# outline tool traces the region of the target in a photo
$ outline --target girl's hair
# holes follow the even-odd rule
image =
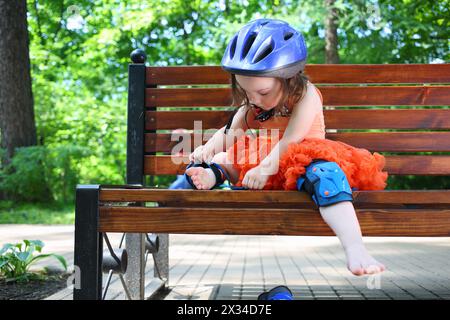
[[[283,78],[275,78],[281,82],[282,87],[281,89],[283,93],[281,98],[278,104],[275,108],[275,112],[280,111],[284,104],[292,111],[292,107],[302,99],[306,91],[307,83],[309,78],[303,71],[299,71],[296,75],[292,77],[287,79]],[[232,104],[235,106],[244,106],[248,110],[251,108],[250,103],[248,97],[246,93],[238,83],[234,74],[231,74],[232,94],[233,100]]]

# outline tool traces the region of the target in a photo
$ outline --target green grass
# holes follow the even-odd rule
[[[11,201],[0,201],[0,224],[74,224],[74,205],[59,205],[55,204],[49,205],[41,204],[15,203]]]

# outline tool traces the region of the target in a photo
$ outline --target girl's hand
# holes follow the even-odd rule
[[[198,147],[189,155],[189,160],[192,161],[196,163],[208,162],[209,163],[212,159],[214,155],[214,150],[211,150],[208,146],[204,145],[202,145]]]
[[[270,175],[264,174],[261,169],[262,169],[259,165],[251,169],[246,173],[242,182],[243,187],[247,187],[250,189],[263,189]]]

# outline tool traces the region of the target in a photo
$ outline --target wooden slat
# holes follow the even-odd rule
[[[344,132],[340,133],[330,133],[326,135],[327,139],[339,141],[346,143],[359,148],[364,148],[372,151],[373,152],[445,152],[450,151],[450,132],[379,132],[375,133],[357,132]]]
[[[375,87],[359,86],[349,87],[330,86],[319,88],[323,96],[323,104],[329,106],[389,106],[393,105],[438,106],[445,106],[450,105],[450,86],[379,86]],[[231,88],[202,88],[180,89],[172,89],[148,88],[146,91],[146,107],[160,107],[177,106],[181,107],[204,106],[228,106],[232,104],[231,92]]]
[[[327,129],[450,129],[450,109],[430,109],[386,110],[380,109],[374,110],[357,109],[353,110],[324,110],[325,125]],[[226,124],[230,117],[233,111],[146,111],[146,130],[166,130],[183,128],[189,130],[194,130],[194,121],[202,121],[202,129],[220,128]]]
[[[385,170],[391,175],[450,175],[450,156],[442,155],[429,156],[411,155],[404,155],[400,156],[385,156],[386,162]],[[145,156],[144,161],[144,174],[149,175],[167,175],[184,174],[185,169],[189,161],[187,157],[180,157],[167,155],[168,156]]]
[[[447,209],[449,205],[435,204],[406,205],[400,204],[358,204],[356,207],[359,209],[373,209],[377,208],[386,209],[407,209],[418,208],[423,209],[427,208],[434,209]],[[210,208],[217,207],[217,203],[193,202],[189,202],[187,206],[186,203],[180,202],[169,202],[159,201],[159,207],[203,207]],[[279,204],[267,203],[264,208],[292,209],[293,208],[292,204]],[[310,209],[316,205],[311,201],[305,202],[300,202],[295,205],[294,209]],[[225,208],[236,208],[237,205],[236,202],[225,202],[220,202],[220,207]],[[254,203],[245,203],[245,208],[261,208],[261,204],[256,202]]]
[[[368,64],[352,65],[338,64],[336,65],[311,65],[311,68],[306,67],[306,72],[310,75],[313,82],[322,83],[450,83],[450,64]]]
[[[364,148],[374,152],[446,152],[450,151],[450,132],[341,132],[339,133],[327,133],[326,138],[330,140],[339,141],[358,148]],[[171,153],[175,145],[182,143],[187,152],[192,152],[196,146],[202,142],[202,137],[205,143],[211,137],[214,131],[207,135],[197,134],[197,140],[194,140],[194,134],[174,135],[174,139],[179,139],[171,142],[172,134],[168,133],[149,133],[145,134],[145,152],[160,152]],[[232,136],[230,136],[230,146],[233,141]]]
[[[358,65],[352,64],[307,64],[305,71],[314,83],[426,83],[446,83],[450,82],[450,64],[362,64]],[[230,75],[219,66],[172,66],[170,67],[148,67],[146,72],[147,78],[147,85],[170,85],[193,84],[228,84],[230,81]]]
[[[100,207],[99,232],[160,233],[215,234],[264,235],[277,235],[330,236],[334,235],[331,229],[326,225],[317,209],[278,209],[256,208],[203,208],[157,207]],[[358,219],[364,236],[450,236],[450,210],[438,210],[428,209],[418,210],[392,209],[388,210],[376,209],[357,210]]]
[[[185,107],[200,106],[228,106],[232,104],[231,89],[229,88],[203,88],[181,89],[158,89],[148,88],[146,91],[146,107],[156,106],[160,107],[175,106]]]
[[[161,189],[154,188],[126,189],[125,187],[115,186],[106,187],[102,186],[100,192],[100,201],[105,202],[164,202],[171,203],[178,202],[190,207],[197,203],[219,205],[224,202],[231,202],[244,208],[257,202],[261,208],[270,205],[278,206],[281,205],[289,205],[294,208],[301,203],[305,203],[314,206],[314,204],[308,195],[304,192],[277,190],[259,190],[255,191],[241,190],[219,190],[221,189],[207,190]],[[381,191],[353,191],[353,197],[355,206],[366,204],[422,204],[431,204],[450,205],[450,190],[383,190]]]

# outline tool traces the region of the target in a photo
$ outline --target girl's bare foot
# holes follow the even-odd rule
[[[214,186],[216,182],[216,178],[213,171],[212,170],[208,168],[198,167],[192,167],[186,170],[186,174],[190,176],[193,182],[197,189],[204,189],[208,190],[212,188]]]
[[[350,271],[355,275],[373,274],[377,273],[382,272],[386,269],[384,265],[380,263],[371,256],[367,251],[363,244],[355,244],[345,249],[347,260],[347,266]]]

